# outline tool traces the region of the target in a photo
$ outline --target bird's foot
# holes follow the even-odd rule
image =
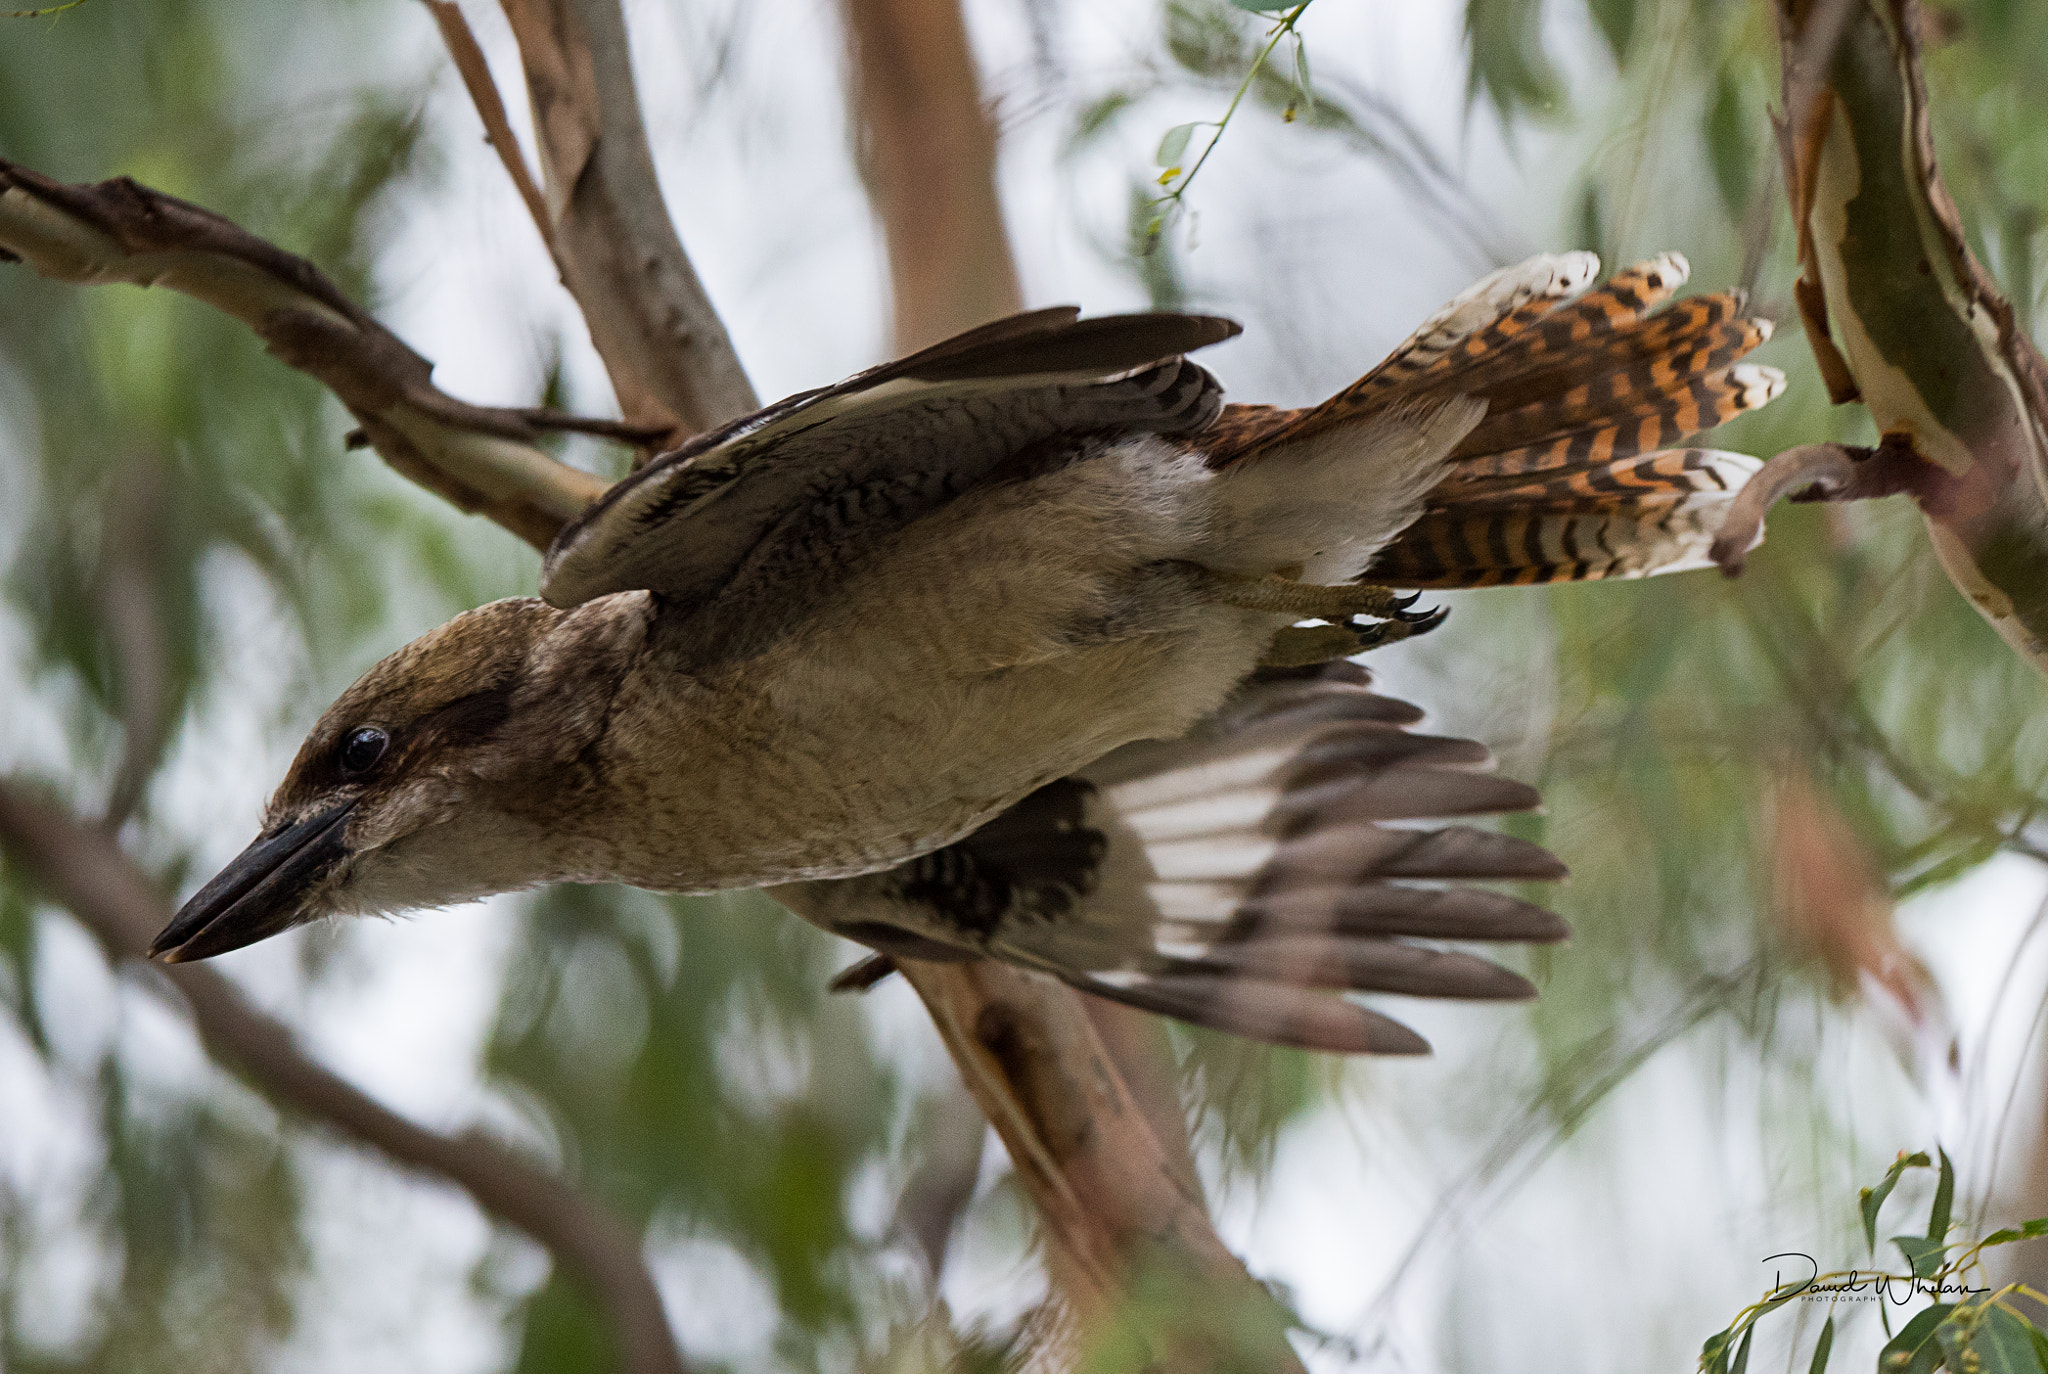
[[[1441,625],[1447,617],[1449,608],[1441,606],[1419,613],[1407,610],[1421,594],[1416,593],[1400,602],[1390,617],[1368,623],[1359,623],[1361,618],[1355,618],[1345,627],[1356,637],[1358,648],[1353,652],[1364,652],[1427,633]]]
[[[1202,569],[1201,594],[1208,602],[1251,610],[1272,612],[1339,623],[1361,616],[1383,619],[1399,617],[1415,597],[1399,598],[1386,587],[1351,584],[1326,585],[1306,583],[1278,576],[1243,577]]]
[[[1259,666],[1266,668],[1292,668],[1310,666],[1347,658],[1431,631],[1447,618],[1447,606],[1418,612],[1411,609],[1421,594],[1417,593],[1404,598],[1392,598],[1384,619],[1357,615],[1319,625],[1287,627],[1276,634]]]

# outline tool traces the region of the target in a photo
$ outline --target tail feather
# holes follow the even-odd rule
[[[1709,551],[1730,503],[1761,462],[1745,455],[1691,448],[1654,453],[1597,468],[1553,474],[1537,481],[1476,484],[1425,513],[1378,555],[1365,580],[1385,585],[1420,588],[1461,588],[1637,577],[1713,566]]]
[[[1487,276],[1435,313],[1377,367],[1328,402],[1306,414],[1317,422],[1304,428],[1306,433],[1336,420],[1359,418],[1390,403],[1434,389],[1433,383],[1462,375],[1475,363],[1497,355],[1579,293],[1598,271],[1598,258],[1589,252],[1540,255]]]
[[[1537,989],[1524,977],[1468,953],[1396,942],[1385,938],[1321,933],[1271,936],[1231,943],[1190,941],[1187,955],[1172,962],[1178,972],[1282,982],[1307,989],[1344,990],[1364,987],[1391,994],[1459,1000],[1531,1000]]]
[[[1513,355],[1473,368],[1466,384],[1483,387],[1495,412],[1514,409],[1615,368],[1688,348],[1733,346],[1737,357],[1768,338],[1768,322],[1741,316],[1745,298],[1740,291],[1688,298],[1669,306],[1634,327],[1589,340],[1556,355]]]
[[[1785,385],[1780,372],[1740,361],[1771,335],[1769,321],[1744,316],[1742,294],[1729,292],[1670,302],[1690,271],[1680,254],[1667,253],[1618,273],[1599,288],[1583,290],[1598,265],[1588,254],[1541,257],[1488,278],[1460,297],[1360,381],[1317,407],[1294,412],[1227,406],[1222,426],[1202,436],[1211,466],[1256,474],[1276,488],[1294,480],[1308,454],[1328,465],[1340,446],[1354,447],[1369,468],[1374,428],[1462,400],[1484,404],[1484,413],[1447,449],[1413,520],[1378,547],[1357,579],[1392,586],[1460,587],[1641,575],[1701,566],[1728,503],[1757,465],[1741,456],[1676,446],[1778,396]],[[1305,550],[1326,544],[1306,522],[1288,532]],[[1303,576],[1329,569],[1312,557]]]
[[[1548,943],[1565,939],[1569,932],[1562,920],[1544,908],[1504,894],[1474,889],[1434,889],[1354,884],[1345,887],[1292,889],[1254,901],[1237,913],[1232,939],[1260,933],[1295,930],[1325,930],[1344,936],[1398,936],[1475,941]],[[1463,875],[1499,881],[1512,875],[1507,872]],[[1535,876],[1550,880],[1563,875],[1552,859],[1552,871]]]
[[[1752,327],[1719,347],[1703,345],[1605,373],[1600,377],[1512,409],[1493,408],[1451,453],[1454,465],[1465,459],[1485,459],[1496,453],[1585,436],[1589,461],[1596,447],[1613,459],[1671,445],[1768,402],[1782,390],[1783,377],[1774,370],[1735,362],[1769,332],[1758,322],[1741,322]],[[1451,481],[1468,476],[1455,465]]]
[[[1469,339],[1454,365],[1440,368],[1418,381],[1432,390],[1454,390],[1491,397],[1507,390],[1499,405],[1520,405],[1508,385],[1522,378],[1541,384],[1560,372],[1566,375],[1590,370],[1606,359],[1623,360],[1657,347],[1660,330],[1645,321],[1663,319],[1665,313],[1651,317],[1689,277],[1689,266],[1681,254],[1667,253],[1619,272],[1606,283],[1567,302],[1534,301]],[[1694,312],[1687,311],[1670,321],[1665,330],[1690,320]]]

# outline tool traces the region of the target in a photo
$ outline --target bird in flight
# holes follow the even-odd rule
[[[549,549],[539,597],[500,601],[460,615],[375,665],[318,720],[269,804],[257,841],[182,907],[151,949],[169,962],[220,955],[324,915],[408,911],[556,881],[609,881],[684,893],[760,886],[805,917],[878,952],[842,980],[863,985],[899,958],[1008,960],[1117,1001],[1272,1042],[1337,1051],[1422,1052],[1425,1041],[1345,991],[1487,999],[1534,995],[1521,976],[1442,942],[1559,940],[1566,927],[1544,908],[1469,883],[1559,878],[1564,868],[1543,848],[1458,820],[1535,806],[1533,789],[1487,773],[1482,745],[1411,731],[1421,712],[1374,692],[1350,656],[1436,623],[1393,591],[1636,576],[1702,565],[1722,512],[1758,463],[1739,454],[1676,446],[1781,391],[1782,375],[1738,360],[1769,335],[1733,292],[1669,302],[1688,269],[1668,253],[1589,290],[1598,261],[1572,252],[1501,269],[1456,298],[1363,379],[1312,409],[1225,405],[1217,379],[1185,355],[1239,332],[1229,320],[1176,313],[1084,319],[1070,306],[1005,319],[698,436],[609,489]]]

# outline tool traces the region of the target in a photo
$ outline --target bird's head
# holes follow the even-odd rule
[[[151,956],[179,963],[228,952],[324,915],[399,911],[454,903],[559,877],[575,867],[560,827],[548,825],[545,800],[575,791],[576,762],[603,728],[606,708],[637,637],[638,618],[616,596],[565,612],[530,597],[497,602],[459,616],[382,660],[339,697],[310,732],[268,806],[259,838],[183,906],[151,946]]]

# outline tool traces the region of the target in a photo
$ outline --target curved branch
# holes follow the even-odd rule
[[[1216,1235],[1198,1192],[1189,1190],[1177,1162],[1161,1142],[1074,994],[1046,977],[988,960],[956,965],[904,959],[898,965],[925,1002],[970,1092],[1003,1140],[1021,1180],[1056,1240],[1050,1259],[1054,1279],[1093,1342],[1136,1336],[1148,1349],[1133,1365],[1182,1371],[1253,1367],[1277,1374],[1304,1368],[1286,1340],[1285,1314]],[[1137,1288],[1172,1294],[1166,1313],[1147,1313],[1130,1299]]]
[[[589,1199],[478,1130],[451,1135],[428,1130],[376,1101],[301,1050],[290,1027],[251,1006],[229,981],[207,966],[146,964],[145,949],[170,912],[162,894],[107,833],[35,798],[20,783],[0,779],[0,848],[85,925],[112,961],[134,965],[153,989],[180,993],[206,1050],[279,1107],[371,1148],[408,1169],[461,1188],[481,1210],[529,1236],[578,1278],[610,1320],[627,1374],[686,1374],[635,1234]]]
[[[1797,294],[1807,333],[1834,401],[1862,400],[1890,447],[1911,458],[1925,478],[1913,485],[1942,563],[1957,586],[2017,651],[2048,673],[2048,367],[1995,284],[1967,247],[1961,217],[1936,165],[1920,52],[1923,12],[1917,0],[1778,0],[1785,113],[1777,124],[1803,273]]]
[[[351,301],[314,265],[251,234],[225,217],[123,178],[90,185],[64,184],[0,159],[0,256],[22,261],[44,277],[82,283],[169,287],[214,306],[248,324],[281,360],[325,383],[360,422],[364,434],[394,469],[466,511],[483,514],[543,549],[557,529],[606,487],[601,479],[556,461],[532,442],[548,429],[573,429],[625,438],[643,433],[613,422],[584,420],[543,410],[475,406],[452,398],[431,384],[432,365]]]
[[[503,0],[521,55],[540,145],[546,229],[564,283],[578,302],[627,418],[637,424],[687,432],[701,431],[757,408],[758,401],[722,324],[680,243],[662,198],[639,109],[622,13],[615,0]]]

